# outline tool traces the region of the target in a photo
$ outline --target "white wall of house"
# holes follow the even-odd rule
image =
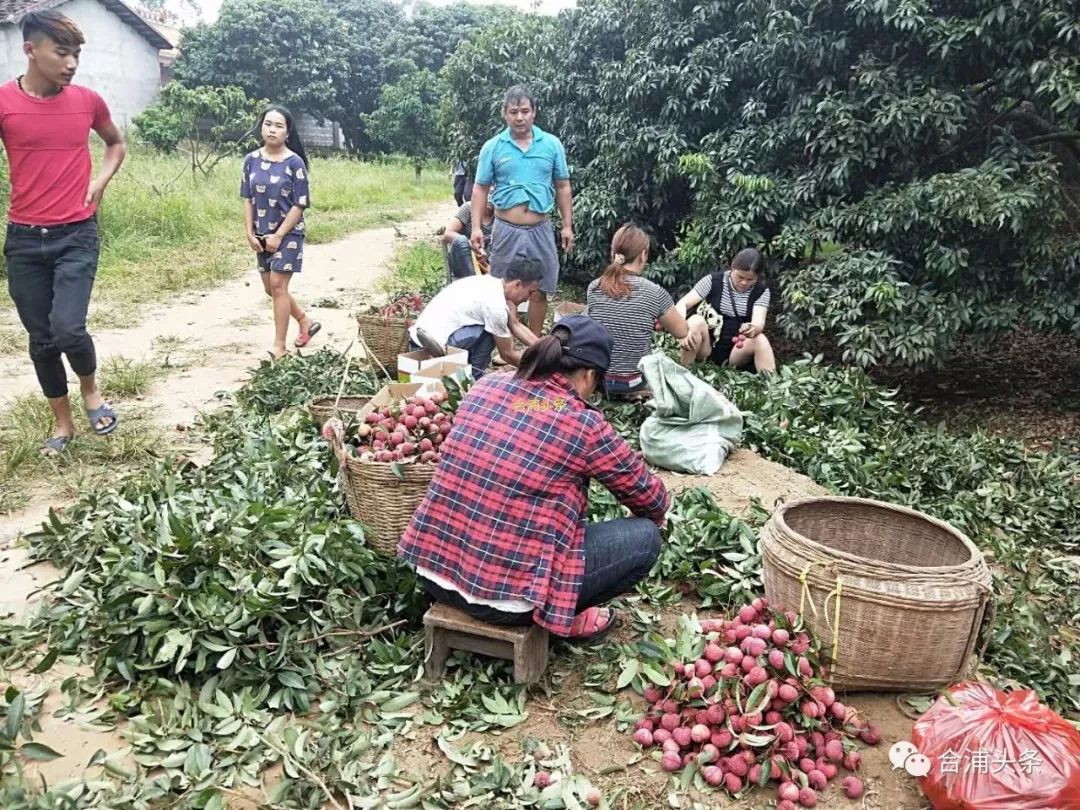
[[[71,0],[55,8],[79,24],[86,38],[75,83],[89,87],[101,94],[108,104],[115,122],[122,127],[130,125],[132,118],[154,102],[160,86],[159,52],[140,34],[96,0]],[[23,53],[21,29],[9,24],[0,27],[0,81],[12,79],[25,71],[26,58]]]

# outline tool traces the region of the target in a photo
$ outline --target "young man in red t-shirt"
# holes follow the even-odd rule
[[[0,133],[9,159],[11,194],[5,246],[9,292],[29,337],[29,353],[42,389],[55,416],[56,428],[41,450],[51,455],[63,451],[75,431],[61,354],[77,374],[90,425],[97,435],[109,434],[118,424],[117,415],[103,398],[97,386],[95,346],[86,328],[87,310],[98,263],[99,247],[96,210],[107,184],[119,168],[127,151],[121,132],[112,121],[105,101],[93,90],[70,84],[77,69],[84,35],[70,19],[53,11],[27,13],[21,22],[28,65],[25,74],[0,87]],[[92,163],[87,139],[92,128],[107,145],[99,174],[91,181]]]

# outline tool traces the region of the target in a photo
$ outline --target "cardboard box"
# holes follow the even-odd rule
[[[471,367],[467,362],[463,364],[455,361],[446,361],[426,368],[412,375],[411,382],[423,385],[421,395],[429,396],[437,390],[445,390],[440,381],[446,376],[460,382],[471,376]]]
[[[445,389],[440,380],[432,380],[427,383],[391,383],[385,386],[371,398],[371,400],[358,411],[356,421],[363,422],[368,414],[375,410],[391,403],[416,396],[428,396],[436,391],[445,393]]]
[[[468,350],[447,346],[446,355],[442,357],[433,357],[425,351],[419,350],[398,355],[397,360],[398,382],[403,383],[411,382],[413,375],[427,368],[447,362],[468,367]]]
[[[563,318],[569,315],[576,314],[585,314],[586,305],[572,302],[562,302],[556,308],[554,314],[554,322],[557,323]]]

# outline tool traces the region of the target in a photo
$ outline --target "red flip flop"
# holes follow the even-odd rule
[[[321,324],[314,320],[310,325],[307,332],[300,332],[294,342],[294,346],[301,348],[307,346],[311,338],[321,330]]]
[[[598,607],[594,606],[587,608],[576,615],[569,633],[564,640],[573,643],[596,643],[612,632],[619,623],[619,614],[614,608]]]

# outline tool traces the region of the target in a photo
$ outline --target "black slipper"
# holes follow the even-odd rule
[[[446,355],[446,348],[441,344],[434,340],[434,338],[423,329],[417,327],[416,332],[416,340],[431,357],[442,357]]]

